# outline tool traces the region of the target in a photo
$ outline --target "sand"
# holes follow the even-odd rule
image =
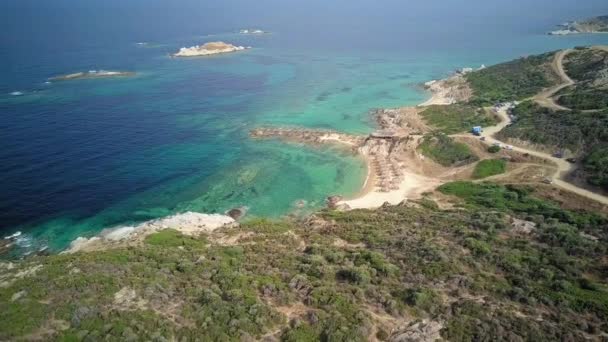
[[[386,203],[393,205],[396,205],[414,196],[417,196],[423,192],[432,190],[442,183],[440,180],[426,177],[410,172],[404,172],[404,179],[399,185],[399,189],[388,192],[381,192],[375,187],[370,191],[355,199],[342,201],[338,203],[339,205],[344,204],[353,209],[374,209],[379,207]]]

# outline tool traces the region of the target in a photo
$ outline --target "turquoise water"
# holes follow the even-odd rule
[[[365,165],[354,155],[329,147],[319,148],[248,139],[248,130],[261,126],[301,126],[364,134],[374,130],[369,113],[372,108],[414,105],[428,97],[420,87],[421,82],[446,76],[456,68],[491,64],[525,55],[579,45],[608,44],[608,36],[550,37],[542,34],[553,25],[577,15],[586,16],[608,8],[602,1],[591,1],[584,6],[562,2],[477,4],[478,15],[470,15],[471,2],[439,5],[432,2],[415,5],[389,1],[381,7],[371,2],[325,4],[318,2],[288,6],[274,1],[251,8],[241,0],[219,4],[187,2],[178,5],[155,1],[124,4],[117,1],[74,4],[68,0],[51,3],[10,0],[0,5],[2,23],[0,53],[0,126],[2,190],[0,194],[0,228],[5,235],[19,230],[27,234],[23,244],[46,245],[57,251],[79,236],[91,236],[106,227],[135,223],[184,211],[221,212],[240,206],[249,207],[249,217],[304,214],[323,206],[326,195],[339,194],[350,196],[358,192],[366,175]],[[222,40],[255,48],[246,52],[207,58],[177,59],[168,56],[178,48],[213,40]],[[92,69],[136,71],[135,77],[45,83],[47,77]],[[260,27],[274,32],[265,36],[244,36],[229,33],[244,27]],[[537,7],[550,4],[558,7],[552,14],[539,12]],[[134,43],[141,41],[149,42],[145,47]],[[295,204],[304,200],[304,209]],[[10,95],[19,90],[23,96]]]

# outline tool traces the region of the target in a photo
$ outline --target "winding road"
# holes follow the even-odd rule
[[[563,159],[554,157],[549,154],[521,147],[513,146],[512,150],[517,152],[524,153],[548,160],[554,163],[557,167],[557,171],[551,178],[554,185],[574,193],[599,202],[608,206],[608,197],[590,191],[579,187],[575,185],[562,180],[562,176],[573,170],[573,164],[570,163]],[[506,107],[502,107],[497,113],[501,120],[501,122],[495,126],[485,128],[481,136],[485,138],[486,143],[491,144],[500,144],[504,146],[509,144],[495,138],[495,134],[505,128],[510,122]]]
[[[560,91],[565,88],[575,84],[575,83],[567,74],[563,66],[563,60],[568,54],[572,52],[571,48],[561,51],[556,54],[552,66],[553,70],[559,75],[562,80],[562,83],[556,86],[544,90],[532,98],[540,105],[554,110],[561,110],[570,111],[570,109],[560,105],[555,102],[553,96]]]
[[[552,162],[557,166],[557,171],[551,178],[554,185],[566,190],[596,201],[608,206],[608,197],[585,189],[565,181],[561,178],[573,169],[574,165],[561,158],[557,158],[549,154],[521,147],[513,146],[511,150],[522,153],[526,153]],[[546,107],[557,110],[571,110],[557,104],[551,97],[561,90],[575,83],[567,74],[563,66],[563,59],[573,50],[567,49],[557,53],[552,65],[557,74],[561,77],[562,83],[556,86],[544,90],[533,98],[539,104]],[[494,112],[500,117],[501,122],[494,126],[485,128],[481,135],[489,145],[498,144],[504,146],[508,144],[496,138],[495,135],[510,124],[510,119],[507,112],[509,107],[504,106]],[[608,51],[608,46],[597,46],[593,48]]]

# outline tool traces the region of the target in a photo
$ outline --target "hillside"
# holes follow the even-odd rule
[[[0,264],[0,339],[79,340],[220,340],[353,341],[382,340],[399,341],[441,338],[452,341],[489,340],[569,340],[598,339],[608,331],[608,288],[606,284],[608,221],[597,214],[561,210],[556,204],[535,198],[528,188],[459,182],[443,185],[435,196],[456,204],[459,209],[441,210],[430,198],[374,211],[322,212],[305,221],[255,221],[233,228],[225,228],[197,237],[186,237],[170,229],[149,236],[141,246],[86,253],[31,258],[23,262]]]
[[[588,184],[608,191],[608,47],[583,47],[521,58],[469,73],[465,77],[473,96],[466,101],[446,106],[430,106],[420,114],[435,129],[448,134],[467,133],[474,125],[490,126],[494,120],[488,110],[498,102],[519,102],[510,112],[512,119],[509,125],[497,134],[498,139],[517,145],[529,145],[552,153],[560,152],[579,161],[571,177]]]

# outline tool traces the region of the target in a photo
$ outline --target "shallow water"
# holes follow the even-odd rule
[[[373,130],[369,109],[417,104],[427,98],[419,83],[445,76],[456,68],[496,63],[524,55],[580,45],[608,44],[607,35],[552,37],[543,34],[558,22],[608,11],[602,0],[576,4],[564,1],[538,1],[533,4],[502,1],[491,4],[471,2],[408,4],[389,0],[381,7],[370,1],[293,4],[271,1],[251,7],[245,1],[171,3],[152,1],[75,3],[65,0],[50,3],[10,0],[0,3],[0,62],[0,151],[2,187],[0,194],[0,228],[5,235],[21,229],[28,243],[48,244],[56,251],[78,236],[92,235],[106,227],[142,221],[185,211],[222,212],[237,206],[248,206],[250,216],[276,216],[309,212],[323,205],[325,197],[332,194],[355,195],[367,174],[363,162],[351,154],[331,148],[316,149],[272,141],[252,141],[247,131],[262,125],[317,127],[364,134]],[[213,40],[221,40],[255,48],[245,52],[206,58],[179,59],[168,56],[179,48]],[[138,72],[133,78],[90,79],[45,83],[50,76],[100,69]],[[246,27],[260,27],[274,34],[248,37],[231,33]],[[554,6],[553,12],[539,11],[543,6]],[[302,209],[294,204],[301,200],[307,204]]]

